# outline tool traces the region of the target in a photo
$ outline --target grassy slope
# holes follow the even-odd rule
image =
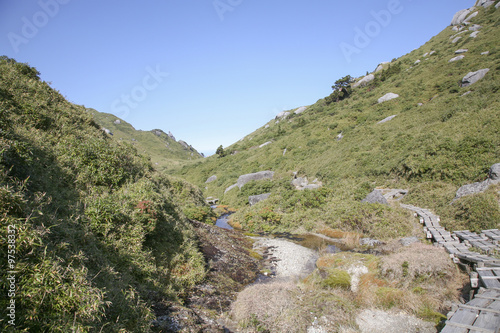
[[[498,207],[498,195],[495,191],[465,199],[452,206],[448,205],[459,186],[486,178],[491,165],[500,161],[500,99],[498,95],[500,62],[500,11],[491,6],[488,10],[479,9],[481,13],[472,22],[483,26],[477,39],[469,38],[466,32],[457,44],[452,44],[450,38],[455,33],[448,27],[420,48],[393,61],[390,70],[377,74],[377,79],[368,86],[354,90],[351,97],[337,103],[327,104],[323,98],[299,115],[293,115],[282,121],[270,120],[268,128],[262,127],[226,149],[228,153],[239,152],[222,158],[215,156],[183,168],[178,173],[190,181],[201,186],[207,186],[206,195],[218,197],[225,203],[242,208],[234,219],[246,228],[270,230],[316,229],[325,226],[354,230],[381,237],[411,232],[405,224],[405,213],[397,208],[388,209],[371,205],[360,205],[359,200],[375,187],[407,188],[411,191],[406,201],[433,209],[444,218],[444,224],[452,228],[468,228],[497,227],[500,214]],[[263,170],[276,170],[275,181],[247,185],[242,190],[234,189],[224,195],[224,189],[235,183],[239,175]],[[314,194],[298,194],[288,186],[293,172],[310,179],[319,178],[325,185],[325,191]],[[468,72],[489,67],[489,72],[483,80],[469,87],[460,87],[459,82]],[[246,203],[248,195],[269,192],[274,193],[270,199],[251,208]],[[389,92],[400,94],[400,98],[378,105],[377,99]],[[448,63],[455,51],[462,48],[468,49],[464,60]],[[218,175],[218,181],[205,185],[205,180],[212,175]],[[380,120],[395,114],[395,119],[383,124],[377,124]],[[262,148],[257,147],[268,141],[274,142]],[[335,140],[340,132],[345,136],[339,141]],[[482,208],[475,213],[472,208],[478,205]],[[431,51],[437,52],[430,56],[422,56]],[[489,50],[489,56],[480,54]],[[468,90],[473,93],[462,97]],[[481,214],[483,208],[490,213]]]
[[[169,302],[178,303],[184,292],[203,279],[205,272],[205,263],[196,243],[194,230],[188,222],[185,213],[203,218],[209,210],[199,190],[187,182],[156,173],[148,159],[140,155],[132,145],[115,141],[106,136],[83,107],[69,103],[46,83],[41,81],[35,69],[5,57],[0,57],[0,244],[4,257],[1,261],[1,293],[8,296],[7,271],[16,270],[16,331],[49,332],[90,331],[115,332],[120,331],[137,332],[148,331],[153,315],[153,306],[165,307]],[[13,328],[7,322],[7,296],[0,299],[0,331],[6,332]],[[7,261],[7,245],[15,243],[15,256],[11,267]]]
[[[143,131],[135,129],[132,125],[117,117],[111,114],[103,113],[97,111],[93,109],[87,109],[93,116],[95,121],[102,127],[110,130],[113,134],[113,139],[127,142],[136,147],[138,152],[150,157],[153,164],[158,170],[167,169],[176,166],[183,165],[183,161],[203,158],[191,145],[187,148],[180,143],[170,138],[167,134],[160,130]],[[120,124],[115,124],[115,120],[120,120]],[[158,131],[159,135],[154,133]]]

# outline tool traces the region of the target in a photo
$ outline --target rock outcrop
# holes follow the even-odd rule
[[[461,85],[462,87],[466,87],[471,85],[482,79],[489,71],[488,67],[487,69],[482,69],[474,72],[470,72],[462,79],[462,83]]]
[[[462,24],[466,19],[471,12],[471,10],[469,9],[465,9],[456,13],[453,18],[451,24],[452,26],[456,26]]]
[[[464,55],[460,55],[458,56],[457,56],[449,60],[449,62],[453,62],[461,60],[465,58],[465,56]]]
[[[384,205],[389,205],[388,201],[387,200],[384,196],[380,190],[376,189],[374,190],[366,196],[367,197],[360,202],[369,203],[378,203]]]
[[[387,117],[384,119],[378,122],[377,124],[381,124],[389,121],[395,118],[398,115],[392,115],[388,117]]]
[[[389,93],[385,95],[378,99],[378,102],[379,104],[400,97],[398,94],[393,93]]]
[[[483,6],[481,7],[487,8],[495,3],[495,1],[491,0],[478,0],[475,5],[476,6]]]
[[[216,180],[217,180],[217,176],[215,175],[210,176],[208,179],[207,179],[205,183],[210,183]]]
[[[302,190],[309,189],[309,190],[316,189],[322,187],[322,182],[321,182],[316,179],[311,183],[310,184],[307,178],[308,177],[297,177],[292,180],[291,184],[298,190]]]
[[[464,196],[475,194],[483,192],[491,185],[500,183],[500,163],[498,163],[493,165],[490,169],[488,179],[481,182],[478,182],[462,186],[457,190],[456,195],[452,202],[452,203],[458,199]]]
[[[294,111],[295,114],[300,114],[304,112],[305,110],[306,112],[307,107],[305,106],[303,106]]]
[[[354,89],[355,88],[362,86],[361,87],[366,85],[375,79],[375,78],[374,74],[370,74],[364,77],[363,78],[352,85]]]
[[[241,189],[245,184],[253,180],[257,181],[262,180],[268,179],[272,179],[274,175],[274,171],[260,171],[260,172],[248,174],[243,175],[239,177],[236,185]]]
[[[266,193],[258,195],[250,196],[249,197],[248,199],[250,206],[252,206],[261,201],[268,199],[271,194],[272,193]]]
[[[275,119],[286,119],[290,114],[290,112],[288,111],[283,111],[281,112],[277,115]]]

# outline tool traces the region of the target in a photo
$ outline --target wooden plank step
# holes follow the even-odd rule
[[[477,271],[479,278],[483,285],[487,288],[500,288],[500,270],[490,269],[481,269]]]
[[[490,229],[488,230],[483,230],[482,233],[484,236],[494,241],[499,242],[500,240],[500,230],[498,229]]]
[[[473,328],[473,325],[478,316],[479,312],[474,310],[459,308],[446,323],[444,328],[442,329],[441,333],[467,333],[469,329]],[[490,333],[492,331],[486,331]]]

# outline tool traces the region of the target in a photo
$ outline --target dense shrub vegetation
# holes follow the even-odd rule
[[[196,243],[194,233],[184,213],[193,218],[203,217],[209,220],[211,216],[200,191],[184,181],[155,173],[149,160],[137,153],[133,146],[108,139],[85,108],[69,103],[56,91],[40,79],[36,69],[3,56],[0,60],[0,242],[3,254],[7,253],[9,226],[15,226],[15,267],[10,267],[5,254],[1,261],[1,294],[8,295],[7,271],[16,271],[16,330],[38,332],[102,331],[107,332],[128,331],[133,332],[148,331],[154,315],[152,308],[155,304],[168,304],[182,301],[184,292],[202,279],[205,273],[205,263]],[[0,325],[2,332],[13,328],[7,322],[6,311],[9,299],[2,297],[0,301],[1,312]]]

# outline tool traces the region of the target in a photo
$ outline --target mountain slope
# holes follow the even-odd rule
[[[383,71],[373,72],[375,79],[364,86],[354,88],[348,98],[337,100],[338,94],[333,94],[304,109],[283,113],[240,141],[225,149],[227,156],[220,158],[215,156],[182,169],[177,173],[196,184],[207,187],[205,193],[240,209],[233,220],[245,228],[257,230],[317,230],[324,227],[347,229],[382,238],[409,233],[404,212],[399,209],[361,204],[360,200],[376,187],[407,188],[410,194],[403,200],[431,208],[444,218],[444,225],[453,228],[477,229],[479,219],[482,227],[498,227],[498,194],[494,191],[457,201],[453,206],[449,205],[459,186],[487,178],[490,165],[500,162],[500,99],[497,94],[500,87],[500,50],[498,43],[500,36],[500,9],[476,7],[479,15],[471,19],[470,25],[453,28],[448,27],[420,48],[385,65]],[[273,181],[254,182],[224,193],[229,186],[235,183],[240,175],[263,170],[275,171]],[[316,178],[325,186],[319,191],[297,191],[289,184],[294,177],[308,177],[309,182]],[[483,69],[490,69],[483,79],[469,86],[462,85],[462,80],[468,74]],[[271,198],[252,207],[248,207],[248,196],[271,192]],[[478,218],[470,200],[486,208],[491,214]],[[380,103],[378,99],[389,93],[399,94],[399,98]],[[449,61],[458,55],[460,49],[467,49],[462,60]],[[205,184],[207,178],[215,174],[218,180]],[[476,38],[469,37],[473,31],[468,28],[480,30]]]
[[[205,260],[197,244],[195,231],[186,215],[210,220],[210,210],[198,189],[187,182],[155,172],[149,160],[138,153],[132,145],[109,138],[83,107],[69,103],[45,82],[41,81],[37,69],[5,57],[0,57],[0,244],[4,257],[1,261],[1,298],[0,323],[1,331],[64,332],[74,331],[131,332],[148,331],[157,310],[162,314],[169,305],[179,305],[186,291],[202,281],[205,275]]]
[[[148,131],[137,130],[130,124],[112,114],[102,113],[92,109],[86,109],[92,116],[96,123],[100,125],[103,129],[108,130],[113,139],[117,140],[124,141],[136,147],[137,151],[150,157],[153,164],[159,170],[181,164],[181,161],[192,160],[204,157],[192,147],[182,140],[176,141],[175,137],[169,132],[168,134],[159,129],[155,129]]]

